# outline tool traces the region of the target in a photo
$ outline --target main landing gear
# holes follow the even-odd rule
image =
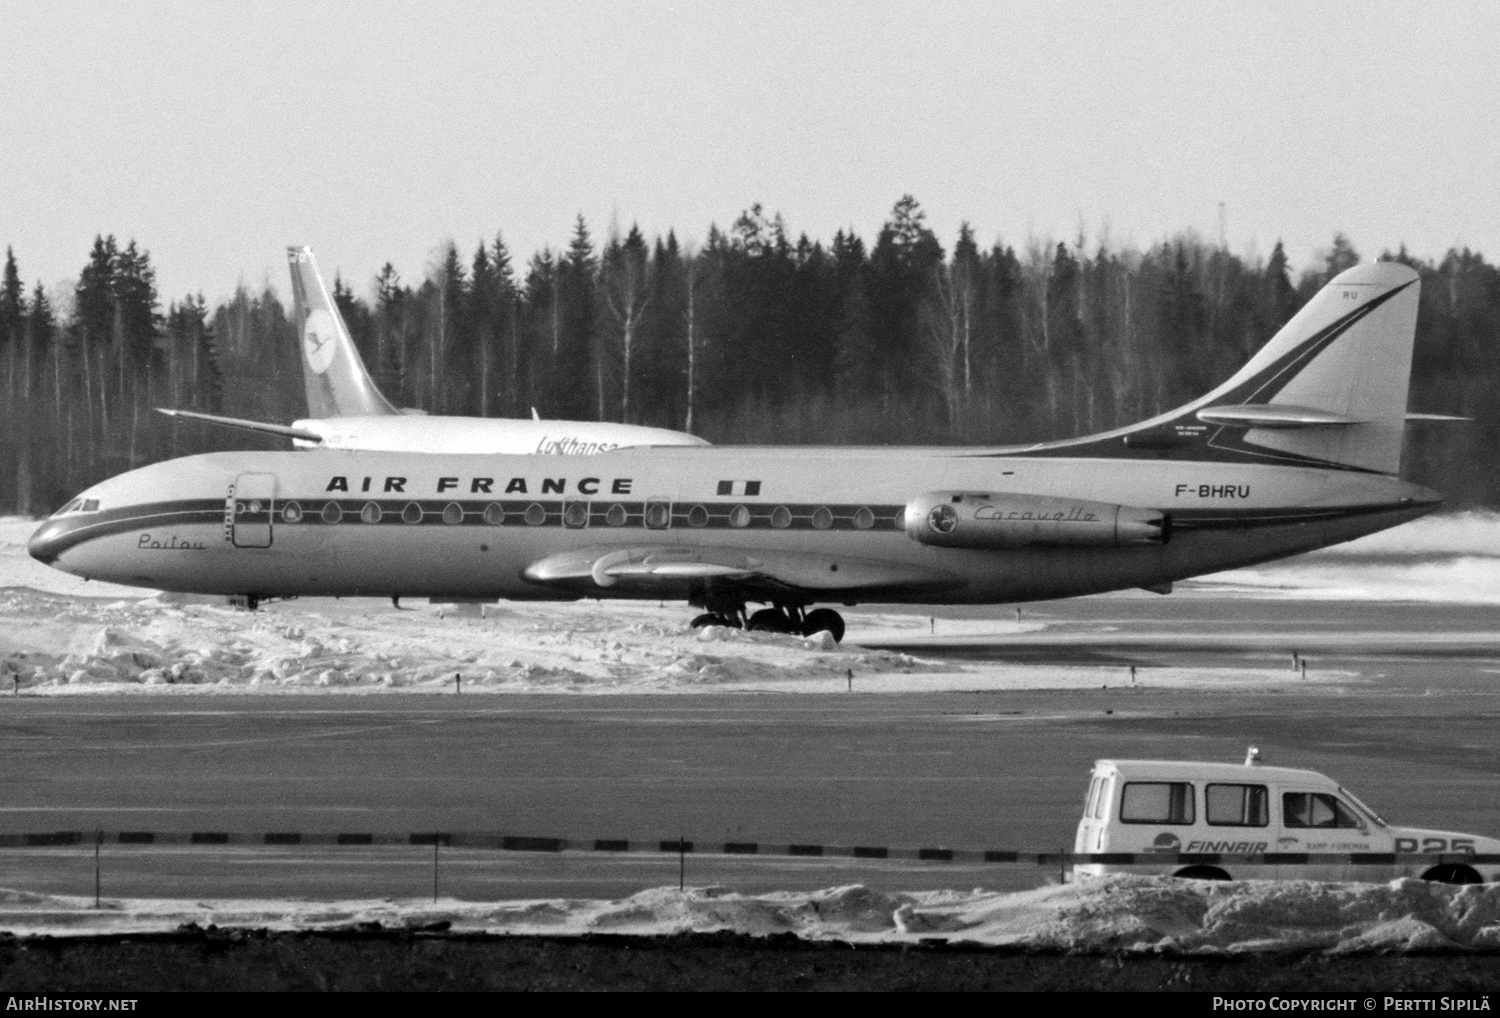
[[[755,631],[808,636],[826,630],[832,634],[836,642],[841,642],[845,632],[845,624],[841,615],[832,609],[821,608],[806,612],[799,606],[783,605],[759,610],[746,617],[743,606],[736,610],[710,611],[695,617],[690,624],[695,628],[718,625]]]

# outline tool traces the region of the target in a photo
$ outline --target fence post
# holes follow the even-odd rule
[[[685,890],[685,835],[680,835],[679,840],[679,892]]]
[[[94,859],[95,867],[95,909],[101,908],[101,870],[100,853],[102,841],[102,830],[96,830]]]
[[[436,903],[438,899],[439,875],[439,849],[440,837],[438,832],[434,832],[433,841],[433,902]]]

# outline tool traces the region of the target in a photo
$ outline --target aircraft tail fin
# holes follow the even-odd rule
[[[288,247],[288,256],[293,290],[294,318],[300,341],[309,416],[313,418],[395,415],[399,412],[380,392],[369,375],[336,305],[323,282],[310,247]]]
[[[1192,403],[1120,432],[1125,445],[1147,455],[1173,455],[1178,448],[1184,457],[1341,468],[1392,474],[1399,472],[1420,286],[1418,273],[1400,263],[1382,262],[1353,266],[1332,279],[1227,382]]]

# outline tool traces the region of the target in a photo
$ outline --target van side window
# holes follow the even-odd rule
[[[1286,828],[1358,828],[1361,824],[1352,811],[1331,794],[1323,793],[1283,793],[1283,823]]]
[[[1096,776],[1091,781],[1088,792],[1083,816],[1091,818],[1095,816],[1102,779]]]
[[[1125,784],[1122,796],[1120,818],[1123,823],[1192,824],[1195,820],[1194,787],[1188,782],[1130,782]]]
[[[1110,793],[1113,787],[1113,779],[1106,777],[1098,778],[1099,785],[1098,792],[1091,815],[1095,819],[1106,819],[1109,812],[1109,803]]]
[[[1211,825],[1265,827],[1269,824],[1268,788],[1263,785],[1237,784],[1208,784],[1205,788],[1205,812],[1207,823]]]

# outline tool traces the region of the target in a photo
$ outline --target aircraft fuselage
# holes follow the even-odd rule
[[[1339,543],[1413,519],[1439,507],[1437,494],[1383,473],[1317,467],[1172,460],[1046,457],[992,449],[682,447],[568,457],[352,452],[229,452],[182,458],[134,470],[94,486],[73,504],[96,508],[63,510],[40,528],[29,546],[33,556],[81,577],[174,591],[271,597],[302,595],[554,599],[581,597],[689,598],[716,574],[769,577],[767,590],[790,603],[843,602],[1005,603],[1147,587]],[[1007,547],[939,547],[912,537],[907,507],[924,495],[950,492],[1109,504],[1160,513],[1167,523],[1159,542],[1073,545],[1040,539]],[[627,568],[644,559],[671,563],[648,578]]]

